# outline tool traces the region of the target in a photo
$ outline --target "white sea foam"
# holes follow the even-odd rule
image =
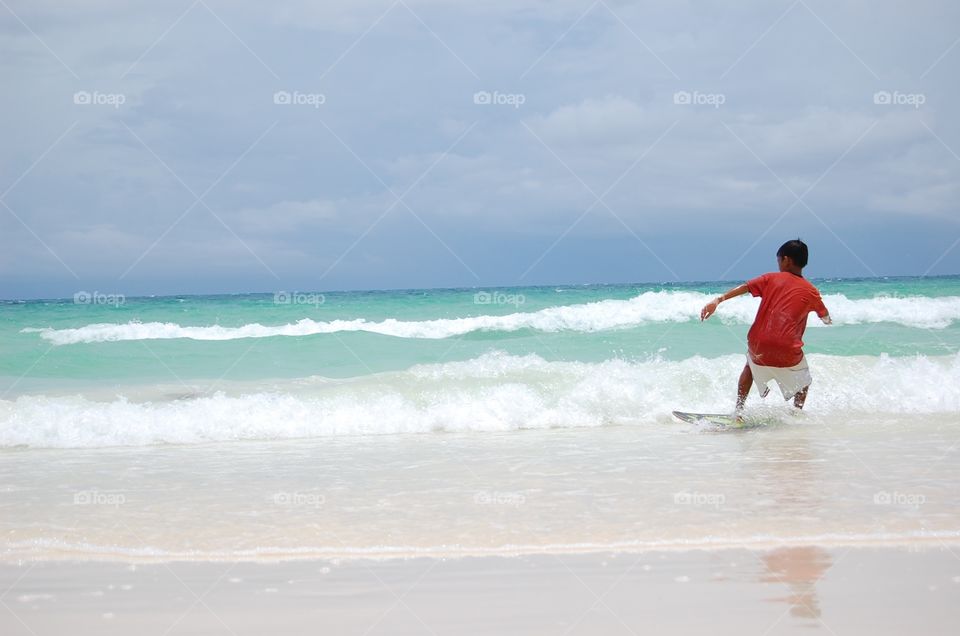
[[[240,391],[225,391],[186,399],[141,401],[129,396],[106,401],[81,395],[63,396],[23,395],[14,400],[0,400],[0,447],[92,447],[198,443],[216,441],[459,431],[491,431],[559,427],[594,427],[612,424],[633,425],[668,419],[671,410],[679,408],[704,412],[729,411],[743,356],[732,355],[710,360],[698,357],[680,361],[549,362],[536,355],[516,356],[495,352],[468,361],[416,366],[404,371],[334,382],[302,379]],[[814,378],[807,412],[841,417],[850,414],[932,414],[960,420],[960,354],[940,357],[865,357],[809,356]],[[783,404],[778,398],[766,398],[769,405]]]
[[[135,547],[42,539],[6,543],[0,562],[59,560],[66,558],[76,561],[91,560],[103,562],[118,561],[126,563],[203,562],[275,562],[323,559],[379,561],[428,557],[449,559],[465,557],[610,553],[640,554],[650,552],[686,552],[698,550],[766,550],[790,546],[853,547],[915,547],[930,544],[941,546],[960,544],[960,532],[949,530],[917,530],[897,532],[835,532],[815,534],[726,536],[598,542],[506,544],[496,546],[448,544],[434,546],[388,545],[355,546],[336,544],[325,546],[272,547],[238,550],[173,550],[139,545]]]
[[[64,329],[42,328],[25,328],[22,333],[35,333],[57,345],[85,343],[179,338],[214,341],[281,336],[300,336],[345,332],[367,332],[403,338],[439,339],[477,332],[510,332],[525,329],[547,332],[594,332],[635,327],[651,323],[698,321],[701,308],[712,296],[698,292],[676,291],[646,292],[628,300],[606,300],[582,304],[552,307],[530,312],[410,321],[391,319],[373,321],[362,319],[319,321],[305,318],[294,323],[278,325],[247,324],[239,327],[209,326],[186,326],[174,323],[148,322],[104,323]],[[823,297],[836,325],[888,322],[914,328],[944,329],[960,319],[960,296],[932,297],[877,297],[866,299],[850,299],[840,293]],[[715,318],[731,324],[750,324],[755,316],[760,299],[742,297],[724,303]],[[811,313],[808,325],[819,326],[821,322]]]

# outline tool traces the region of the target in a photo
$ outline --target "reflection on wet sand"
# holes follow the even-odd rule
[[[775,457],[776,461],[759,463],[757,477],[763,485],[762,490],[781,505],[808,510],[811,515],[817,515],[823,500],[821,492],[811,485],[818,483],[818,459],[807,438],[785,438],[776,435],[758,439],[758,445],[768,457]],[[814,546],[797,547],[783,547],[764,554],[761,558],[767,570],[760,577],[760,582],[771,582],[787,585],[791,592],[790,596],[775,599],[789,604],[791,616],[803,619],[820,619],[821,613],[815,585],[832,565],[831,556],[824,549]]]
[[[791,604],[790,615],[800,618],[819,619],[821,614],[815,585],[832,565],[830,555],[824,549],[814,546],[780,548],[764,555],[762,559],[767,569],[766,573],[760,578],[761,582],[785,583],[791,590],[790,596],[774,599]]]

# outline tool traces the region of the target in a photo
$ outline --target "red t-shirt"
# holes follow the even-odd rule
[[[748,334],[748,347],[755,364],[776,367],[789,367],[800,363],[803,356],[802,348],[803,344],[802,338],[805,330],[808,314],[813,311],[822,318],[829,315],[818,290],[808,281],[802,277],[788,272],[776,272],[762,275],[746,283],[751,294],[762,298],[755,320]]]

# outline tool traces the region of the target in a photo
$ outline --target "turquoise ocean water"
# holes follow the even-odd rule
[[[673,420],[671,410],[730,411],[757,299],[743,297],[723,304],[715,317],[701,324],[700,307],[731,283],[354,292],[282,292],[250,295],[124,298],[92,291],[60,301],[4,301],[0,311],[0,560],[62,559],[199,560],[437,556],[790,545],[959,544],[960,453],[960,277],[816,281],[836,324],[826,327],[812,317],[805,340],[814,382],[802,416],[773,392],[763,401],[754,392],[746,408],[766,425],[728,435]]]
[[[518,428],[548,426],[595,425],[667,413],[673,408],[713,407],[727,410],[730,388],[715,379],[736,367],[758,299],[741,298],[725,303],[710,322],[698,321],[700,306],[730,283],[691,283],[347,292],[288,291],[262,294],[130,298],[91,291],[63,300],[4,301],[0,306],[1,445],[54,446],[172,443],[222,439],[437,430]],[[815,390],[810,408],[868,408],[856,401],[873,399],[876,410],[949,409],[958,406],[957,354],[960,349],[960,277],[816,280],[836,324],[823,328],[812,315],[805,350],[815,360],[814,373],[827,388],[818,407]],[[164,431],[164,416],[183,418],[176,430]],[[297,421],[293,429],[267,421],[280,417]],[[217,417],[223,430],[210,426],[209,417]],[[553,413],[541,422],[535,411]],[[863,384],[880,394],[871,398]],[[930,382],[942,385],[931,395]]]

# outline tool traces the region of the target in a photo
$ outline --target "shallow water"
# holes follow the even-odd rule
[[[715,432],[667,420],[642,426],[473,433],[401,435],[155,447],[72,450],[6,450],[2,465],[0,531],[5,541],[3,558],[250,559],[329,557],[446,556],[733,546],[890,544],[960,542],[960,467],[956,461],[960,436],[955,423],[924,416],[822,418],[782,416],[783,422],[744,432]]]
[[[798,415],[777,396],[750,399],[748,413],[766,425],[749,431],[723,433],[673,421],[671,410],[729,411],[743,358],[744,337],[756,303],[751,298],[723,305],[717,319],[699,324],[698,308],[720,285],[492,289],[491,298],[513,297],[514,306],[474,301],[475,289],[327,294],[313,305],[275,302],[273,295],[130,299],[112,306],[36,301],[0,305],[0,549],[5,560],[67,558],[154,560],[501,554],[733,546],[960,543],[960,278],[819,282],[838,326],[808,328],[806,340],[814,381],[805,413]]]

